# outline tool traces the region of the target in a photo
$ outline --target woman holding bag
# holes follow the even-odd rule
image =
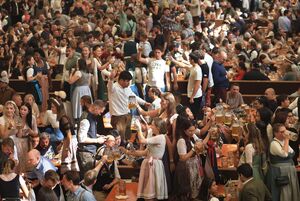
[[[295,166],[293,160],[294,151],[289,145],[289,135],[286,128],[283,124],[278,123],[273,125],[273,132],[275,137],[274,138],[270,145],[270,161],[271,165],[267,174],[267,186],[272,194],[272,201],[285,201],[287,200],[292,201],[298,201],[300,196],[299,183]]]

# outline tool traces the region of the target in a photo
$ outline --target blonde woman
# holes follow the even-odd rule
[[[25,94],[24,101],[25,103],[29,103],[32,109],[32,115],[36,118],[34,119],[38,119],[40,114],[40,112],[38,106],[35,101],[34,96],[31,94],[27,94],[26,96]]]
[[[160,109],[154,110],[147,112],[143,111],[140,107],[139,110],[140,114],[144,115],[148,115],[151,117],[158,117],[164,120],[167,124],[167,129],[168,131],[166,137],[166,151],[162,159],[165,167],[165,172],[169,190],[171,187],[171,183],[170,179],[171,173],[169,173],[175,171],[174,157],[174,153],[175,147],[177,142],[175,134],[175,121],[178,115],[177,113],[176,115],[176,103],[175,98],[173,94],[169,92],[165,92],[167,93],[162,94],[160,98],[161,98],[161,105]]]
[[[159,118],[154,118],[151,125],[149,126],[152,131],[152,136],[148,136],[145,138],[143,134],[140,122],[136,122],[136,125],[138,133],[139,143],[147,145],[147,149],[140,151],[136,152],[125,150],[125,153],[129,155],[141,155],[146,156],[141,165],[139,177],[139,182],[137,196],[138,198],[142,198],[150,201],[158,199],[168,199],[168,189],[166,177],[165,172],[165,166],[163,163],[163,156],[165,152],[166,140],[165,134],[167,133],[167,124],[163,119]]]
[[[0,118],[0,139],[3,139],[13,135],[17,134],[17,120],[19,117],[19,112],[18,108],[14,102],[12,101],[7,101],[4,106],[3,116],[1,117]]]
[[[23,192],[25,197],[28,198],[29,191],[24,180],[21,175],[16,174],[14,170],[15,166],[15,164],[14,160],[10,159],[8,159],[5,163],[4,161],[4,166],[2,174],[0,176],[0,197],[4,200],[20,200],[20,194],[19,196],[20,188]]]

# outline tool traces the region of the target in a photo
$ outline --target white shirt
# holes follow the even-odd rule
[[[80,123],[80,126],[78,132],[78,142],[80,143],[84,143],[88,137],[87,135],[90,125],[89,121],[87,119],[83,119]]]
[[[150,108],[148,109],[150,110],[156,110],[161,108],[161,104],[159,103],[161,103],[161,99],[159,98],[155,99],[152,103]]]
[[[247,163],[251,165],[252,167],[253,160],[253,156],[254,156],[256,152],[254,148],[252,143],[248,144],[245,147],[244,153],[243,154],[240,160],[240,164]]]
[[[166,61],[162,59],[159,60],[151,58],[147,58],[148,72],[148,85],[151,86],[155,86],[159,88],[165,88],[164,76],[165,74],[166,73],[170,71],[169,66],[166,65]]]
[[[270,147],[270,152],[273,156],[274,155],[282,157],[287,157],[288,155],[288,153],[284,152],[283,148],[284,144],[284,142],[279,140],[275,138],[273,139],[275,140],[271,142]],[[289,146],[288,152],[291,153],[292,153],[295,151]]]
[[[201,79],[202,81],[202,71],[199,65],[196,64],[195,66],[190,69],[190,74],[188,82],[187,91],[187,96],[190,98],[192,95],[194,90],[195,84],[196,81],[200,81],[199,88],[194,97],[192,98],[198,98],[202,96]]]
[[[26,71],[26,75],[27,79],[31,77],[33,77],[34,73],[34,69],[31,67]]]
[[[177,150],[179,155],[182,155],[187,154],[187,146],[185,140],[182,138],[180,138],[177,143]],[[193,138],[196,142],[197,141],[200,140],[194,133]],[[194,144],[191,142],[192,147],[194,147]]]
[[[110,102],[109,107],[110,114],[114,116],[119,116],[128,114],[130,111],[128,107],[129,96],[135,96],[138,103],[142,105],[144,105],[146,102],[142,99],[135,95],[129,87],[124,88],[120,86],[118,82],[113,83],[112,79],[111,81],[110,79],[108,82],[107,88],[108,86],[108,94]]]
[[[207,64],[209,68],[209,82],[208,87],[210,88],[214,86],[214,83],[212,73],[212,68],[213,60],[212,56],[208,55],[210,54],[205,53],[204,60]]]
[[[291,104],[290,102],[289,109],[291,109],[293,114],[296,116],[298,116],[298,106],[297,108],[298,96]]]
[[[54,128],[59,128],[59,121],[57,121],[57,114],[54,114],[51,110],[47,110],[43,118],[43,124],[47,125],[51,125],[53,129]]]

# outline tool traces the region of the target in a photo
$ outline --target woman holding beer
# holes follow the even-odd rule
[[[271,164],[268,171],[267,176],[267,185],[269,189],[272,194],[272,201],[285,201],[287,200],[292,201],[298,201],[300,196],[299,183],[295,166],[293,161],[293,157],[295,153],[293,149],[289,145],[289,137],[288,133],[284,124],[276,123],[273,127],[274,138],[270,145],[270,162]]]
[[[195,134],[196,128],[189,119],[185,118],[181,118],[181,122],[180,127],[177,128],[176,132],[179,133],[180,138],[177,142],[177,149],[175,158],[177,163],[175,172],[174,181],[174,190],[175,196],[179,199],[194,199],[198,196],[201,183],[204,176],[204,165],[201,161],[205,161],[205,157],[200,154],[204,152],[204,144],[209,138],[209,134],[204,141],[200,140]]]
[[[168,190],[166,178],[164,165],[162,161],[162,158],[165,152],[166,140],[165,134],[167,133],[167,124],[163,119],[159,118],[154,118],[151,125],[149,126],[152,132],[152,136],[148,136],[145,138],[143,134],[140,122],[136,121],[135,125],[137,129],[139,141],[142,144],[147,144],[147,150],[137,151],[133,152],[125,149],[125,154],[134,155],[146,155],[146,157],[143,161],[140,169],[138,189],[137,197],[142,198],[146,200],[153,200],[157,199],[159,200],[164,199],[168,199]]]

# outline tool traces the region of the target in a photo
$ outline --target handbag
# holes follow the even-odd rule
[[[277,176],[275,179],[275,181],[276,185],[281,187],[289,184],[289,177],[287,176]]]

